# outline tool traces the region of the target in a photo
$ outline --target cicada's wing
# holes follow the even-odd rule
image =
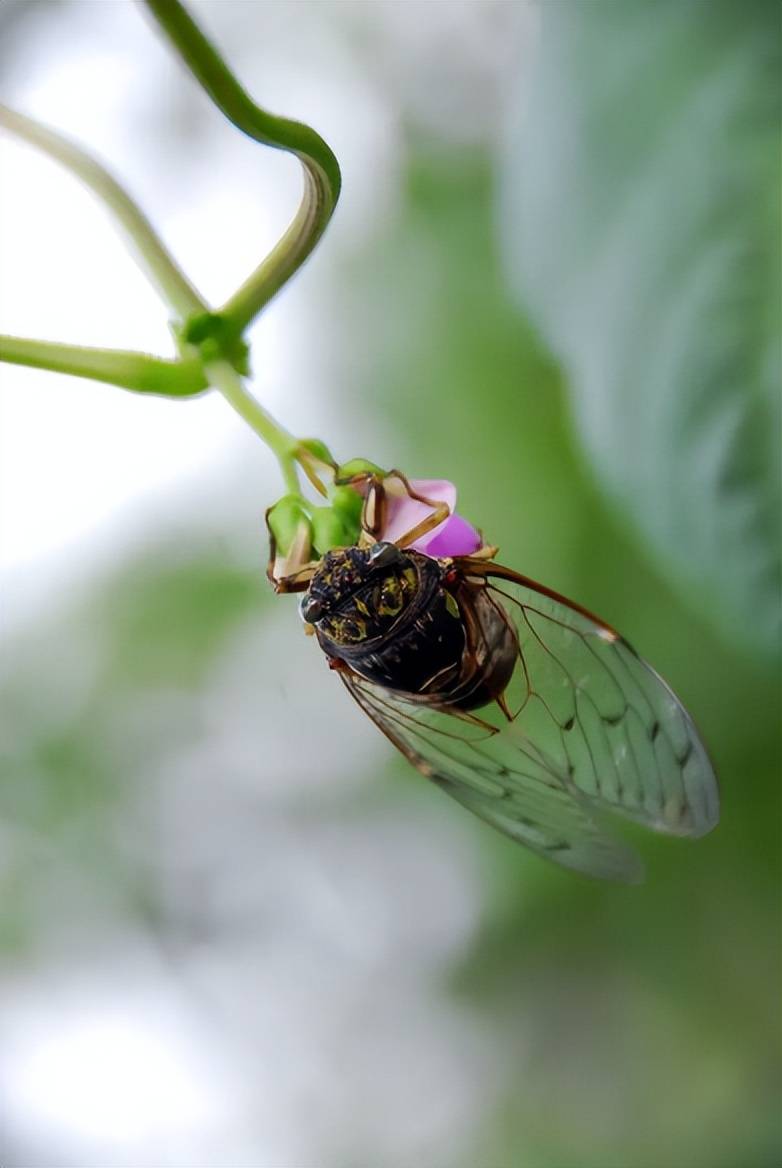
[[[553,861],[596,877],[629,881],[641,879],[642,867],[635,853],[603,830],[599,821],[605,808],[622,813],[656,830],[685,835],[701,835],[716,823],[718,803],[714,773],[692,722],[668,687],[613,630],[565,599],[498,565],[466,559],[457,562],[469,588],[484,588],[515,632],[519,650],[519,662],[504,695],[505,712],[495,703],[466,715],[448,707],[419,704],[346,671],[340,674],[353,697],[414,766],[484,820]]]
[[[616,631],[571,602],[506,568],[486,565],[486,581],[493,602],[502,606],[516,633],[521,658],[508,697],[514,715],[513,732],[520,732],[544,754],[569,787],[597,806],[607,807],[659,832],[697,837],[711,830],[718,822],[719,796],[713,767],[692,719],[667,684]]]
[[[510,740],[506,730],[489,732],[478,720],[411,702],[348,671],[340,671],[340,677],[359,705],[417,769],[485,821],[537,853],[564,866],[601,878],[637,883],[644,873],[636,853],[600,830],[580,797],[571,795],[558,776],[540,762],[528,745]]]

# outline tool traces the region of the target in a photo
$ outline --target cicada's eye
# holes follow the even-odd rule
[[[387,567],[399,562],[401,558],[401,554],[398,548],[394,544],[380,541],[374,544],[369,551],[369,561],[373,566],[380,567]]]
[[[325,608],[322,602],[308,594],[302,598],[300,605],[300,614],[303,620],[309,624],[315,624],[322,618]]]

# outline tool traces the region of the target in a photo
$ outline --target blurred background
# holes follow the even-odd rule
[[[0,365],[3,594],[0,678],[0,1164],[5,1168],[419,1168],[770,1168],[780,1162],[779,315],[779,10],[764,0],[390,3],[204,1],[190,4],[254,96],[271,110],[310,121],[336,149],[345,192],[326,241],[252,331],[254,392],[289,430],[322,436],[342,459],[358,456],[460,484],[460,509],[502,548],[502,560],[606,616],[672,683],[701,727],[720,774],[724,817],[713,835],[695,843],[638,836],[648,880],[639,888],[606,887],[545,864],[471,818],[414,774],[350,702],[302,631],[294,600],[269,595],[262,512],[282,491],[271,456],[218,397],[171,401]],[[280,235],[300,197],[297,163],[245,140],[213,110],[134,3],[5,0],[0,9],[0,99],[73,135],[122,176],[208,299],[222,301]],[[170,353],[166,314],[138,273],[102,207],[54,165],[5,136],[0,141],[0,329],[9,333]]]

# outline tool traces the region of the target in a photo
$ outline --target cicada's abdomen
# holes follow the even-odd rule
[[[314,625],[321,647],[329,657],[342,661],[367,680],[423,703],[471,710],[502,694],[517,662],[518,648],[513,630],[481,586],[470,584],[432,558],[413,551],[402,551],[389,544],[378,544],[369,549],[350,548],[327,554],[301,606],[304,619]]]

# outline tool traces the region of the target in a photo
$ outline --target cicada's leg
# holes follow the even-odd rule
[[[392,470],[388,477],[395,477],[400,481],[409,497],[432,508],[432,513],[412,529],[395,541],[398,547],[404,547],[432,530],[447,519],[451,515],[451,510],[446,503],[429,499],[413,490],[406,476],[397,470]],[[484,544],[469,556],[470,561],[492,561],[499,550],[497,546]]]
[[[430,499],[414,491],[405,475],[397,470],[392,470],[386,478],[394,477],[400,481],[407,495],[414,500],[432,508],[431,514],[394,541],[397,547],[405,547],[429,532],[442,523],[450,516],[451,510],[445,502]]]
[[[482,545],[480,548],[465,557],[458,557],[462,560],[473,562],[485,562],[492,561],[496,556],[499,550],[498,545]]]
[[[361,517],[361,532],[359,540],[359,546],[370,546],[377,542],[378,538],[384,527],[387,510],[387,496],[383,478],[376,474],[368,474],[364,479],[366,490]]]
[[[350,485],[363,494],[363,503],[361,515],[361,529],[359,540],[359,547],[368,547],[376,543],[384,525],[386,510],[386,493],[382,476],[372,472],[364,472],[347,478],[335,478],[336,485]]]
[[[275,576],[267,570],[267,575],[277,593],[293,593],[306,591],[319,565],[318,560],[309,563],[297,572],[283,576]]]
[[[365,488],[359,546],[366,547],[375,543],[383,530],[387,512],[389,491],[387,485],[389,479],[397,479],[409,497],[431,508],[431,514],[393,542],[399,547],[404,547],[440,525],[451,513],[447,503],[430,499],[413,490],[406,476],[398,470],[392,470],[385,477],[369,472],[354,476],[345,480],[335,480],[340,485],[350,485],[358,489]]]

